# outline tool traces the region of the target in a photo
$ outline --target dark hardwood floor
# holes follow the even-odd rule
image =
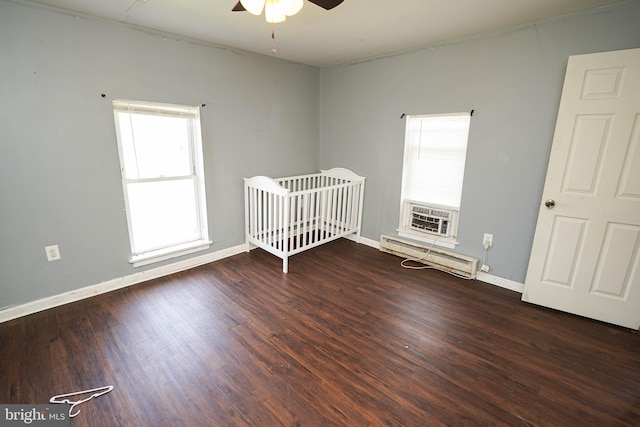
[[[280,260],[258,249],[184,272],[0,324],[0,403],[46,403],[53,395],[113,384],[114,391],[78,406],[80,414],[70,422],[72,426],[494,426],[640,426],[640,333],[519,302],[520,294],[477,281],[465,281],[437,271],[402,269],[398,258],[347,240],[340,240],[290,258],[290,274],[282,274]]]

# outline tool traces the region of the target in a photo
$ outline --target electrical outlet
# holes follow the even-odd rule
[[[493,235],[491,234],[486,234],[485,232],[483,239],[483,246],[486,250],[487,249],[492,246],[493,239]]]
[[[60,251],[59,250],[58,245],[51,245],[53,246],[49,246],[45,247],[46,256],[48,261],[53,261],[61,259]]]

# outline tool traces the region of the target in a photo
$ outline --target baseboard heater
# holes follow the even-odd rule
[[[448,271],[465,277],[472,278],[476,276],[478,259],[458,254],[428,245],[417,243],[412,241],[390,236],[380,235],[380,251],[407,258]]]

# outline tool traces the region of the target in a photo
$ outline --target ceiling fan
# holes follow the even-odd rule
[[[262,9],[265,8],[265,12],[269,14],[269,9],[284,7],[289,7],[294,9],[284,13],[278,22],[274,22],[267,17],[268,22],[275,23],[283,21],[287,16],[291,16],[297,13],[302,8],[303,0],[290,0],[286,1],[282,0],[241,0],[233,7],[232,11],[248,11],[255,15],[259,15],[262,13]],[[308,0],[311,2],[327,10],[333,9],[345,0]],[[286,6],[282,6],[283,2],[290,4]]]
[[[254,15],[260,15],[264,8],[266,21],[272,24],[272,33],[271,35],[273,42],[272,54],[276,54],[277,50],[275,43],[275,30],[273,24],[279,23],[285,21],[287,16],[292,16],[298,13],[303,8],[303,0],[241,0],[233,7],[232,11],[248,11]],[[311,2],[327,10],[333,9],[345,0],[308,0]]]

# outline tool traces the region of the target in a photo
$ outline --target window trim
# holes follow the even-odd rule
[[[129,236],[131,255],[129,261],[134,267],[138,267],[208,249],[212,243],[208,236],[208,231],[203,156],[199,107],[155,102],[114,99],[112,105],[120,165],[126,216]],[[157,182],[166,182],[174,180],[185,180],[187,179],[193,180],[195,192],[195,203],[196,219],[199,230],[199,237],[195,240],[177,243],[167,246],[141,251],[136,251],[135,241],[129,203],[128,184],[134,183]],[[119,124],[118,113],[131,112],[158,116],[177,117],[190,119],[189,134],[189,158],[192,174],[181,176],[131,179],[126,176],[124,156],[124,149],[121,136],[121,128]]]

